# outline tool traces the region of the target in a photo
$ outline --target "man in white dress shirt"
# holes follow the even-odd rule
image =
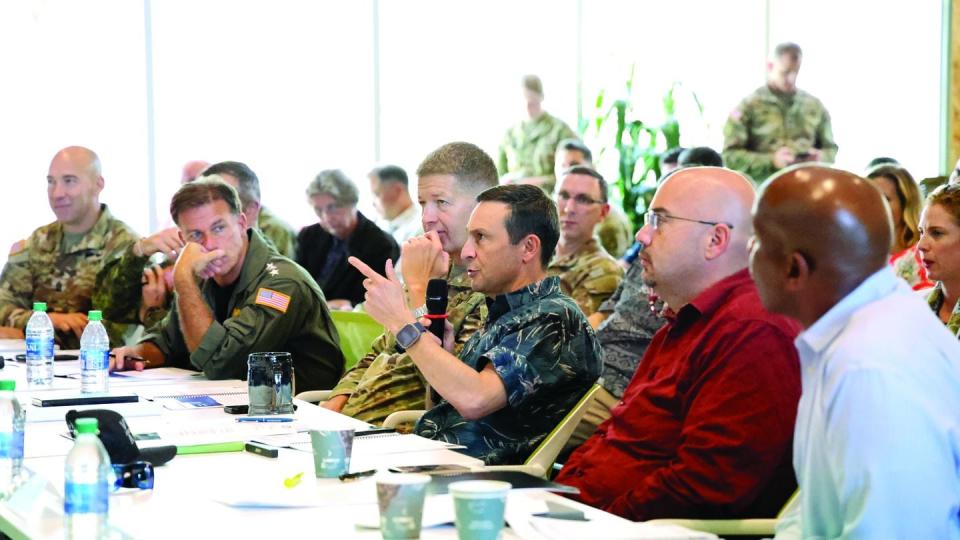
[[[376,168],[369,173],[371,192],[374,196],[373,205],[382,219],[377,221],[379,227],[393,236],[399,246],[403,245],[406,240],[423,233],[419,209],[414,203],[409,193],[408,177],[405,171],[397,166],[388,165]]]
[[[795,339],[801,362],[802,389],[794,436],[794,465],[800,487],[800,504],[777,525],[777,538],[960,538],[960,345],[925,304],[885,263],[892,239],[892,227],[882,195],[872,184],[850,173],[825,167],[803,166],[784,171],[765,185],[754,212],[755,239],[751,251],[750,267],[766,309],[796,318],[806,329]]]

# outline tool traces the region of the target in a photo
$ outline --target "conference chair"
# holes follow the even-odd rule
[[[670,518],[650,520],[644,523],[664,525],[676,525],[699,531],[712,533],[722,537],[737,536],[762,537],[772,537],[775,533],[776,523],[787,514],[794,512],[799,504],[799,489],[788,500],[775,518],[714,519],[694,519]]]
[[[344,357],[344,372],[353,368],[367,353],[371,351],[373,342],[384,332],[384,327],[378,323],[369,315],[362,312],[340,311],[330,311],[331,317],[338,332],[340,347]],[[328,400],[330,396],[330,390],[316,390],[299,393],[295,398],[312,403],[317,403]]]
[[[485,471],[495,470],[508,471],[519,471],[547,479],[557,457],[563,449],[575,429],[583,417],[588,407],[601,387],[599,384],[594,384],[549,434],[541,442],[521,465],[482,466],[475,469]],[[400,424],[415,422],[426,412],[421,410],[392,412],[384,421],[383,426],[396,428]]]

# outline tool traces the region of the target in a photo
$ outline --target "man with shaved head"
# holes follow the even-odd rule
[[[778,525],[778,538],[960,538],[960,417],[960,346],[924,302],[885,264],[892,240],[892,224],[881,192],[869,182],[849,172],[823,167],[806,166],[786,170],[766,183],[754,213],[755,236],[749,264],[766,308],[798,320],[805,328],[796,341],[802,367],[802,392],[795,429],[794,464],[800,487],[800,505]]]
[[[127,225],[113,217],[106,206],[99,203],[99,195],[105,185],[98,156],[87,148],[75,146],[62,149],[53,157],[47,177],[48,200],[57,220],[34,231],[29,238],[14,245],[0,279],[0,324],[23,330],[32,313],[32,302],[46,302],[49,314],[55,328],[57,341],[64,349],[79,349],[79,340],[87,321],[87,312],[92,308],[91,297],[96,276],[109,254],[117,253],[135,241],[137,236]],[[120,329],[108,324],[113,342],[120,339]]]
[[[192,182],[198,177],[202,175],[203,171],[210,165],[208,162],[201,160],[191,160],[183,165],[181,177],[181,184]]]
[[[676,171],[658,188],[637,238],[645,247],[640,256],[644,282],[669,305],[668,323],[655,334],[619,404],[611,410],[611,417],[572,455],[556,481],[579,488],[582,501],[636,521],[665,517],[715,518],[774,515],[796,487],[789,460],[793,425],[800,388],[797,356],[792,342],[800,328],[792,321],[765,311],[747,270],[748,242],[752,234],[750,212],[754,199],[753,187],[743,175],[724,168],[695,167]]]

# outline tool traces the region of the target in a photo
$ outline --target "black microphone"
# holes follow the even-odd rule
[[[428,282],[426,294],[426,304],[428,315],[430,322],[429,330],[442,341],[443,340],[444,324],[446,320],[446,312],[448,300],[448,282],[442,279],[432,279]]]

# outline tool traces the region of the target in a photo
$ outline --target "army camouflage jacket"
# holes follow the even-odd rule
[[[942,284],[938,281],[934,287],[926,296],[927,301],[935,315],[939,316],[939,312],[945,299],[945,296]],[[958,304],[954,306],[948,321],[945,326],[954,335],[960,337],[960,300]]]
[[[510,128],[506,133],[500,145],[497,165],[499,174],[515,173],[523,177],[547,176],[553,179],[556,147],[562,139],[576,137],[574,131],[561,120],[544,111],[541,116],[533,120],[527,119]],[[552,194],[554,187],[555,179],[543,186],[544,190]]]
[[[271,242],[280,255],[292,259],[295,257],[296,253],[295,247],[297,236],[295,231],[278,217],[264,207],[261,207],[258,217],[258,227],[265,238]]]
[[[582,312],[570,298],[562,293],[558,277],[549,277],[516,291],[487,300],[489,311],[487,320],[464,346],[459,355],[464,363],[478,371],[490,363],[503,381],[507,396],[507,406],[477,421],[467,421],[444,399],[418,421],[414,432],[422,436],[465,446],[465,453],[484,460],[487,465],[522,463],[598,379],[601,368],[601,350],[595,335]]]
[[[634,241],[633,225],[630,221],[628,217],[623,211],[611,204],[611,209],[607,216],[596,228],[596,235],[605,251],[615,258],[621,258]]]
[[[838,146],[834,140],[829,113],[817,98],[801,90],[792,95],[778,95],[765,85],[744,99],[731,113],[724,128],[724,143],[723,156],[726,166],[747,174],[758,184],[777,171],[773,164],[773,154],[781,147],[786,146],[798,155],[818,148],[822,153],[821,162],[830,163],[834,162]]]
[[[192,352],[188,350],[180,328],[180,314],[175,300],[166,318],[140,341],[154,343],[165,356],[167,365],[200,370],[210,379],[247,379],[247,355],[254,352],[284,351],[291,353],[294,361],[295,392],[331,388],[342,375],[343,359],[337,332],[330,317],[322,291],[304,269],[292,261],[279,255],[257,230],[248,228],[249,246],[228,304],[228,317],[222,321],[214,321],[208,329],[197,349]],[[208,278],[201,285],[201,293],[208,307],[215,305],[213,280]]]
[[[84,313],[100,307],[92,299],[97,273],[110,259],[133,243],[138,237],[132,229],[120,220],[113,218],[106,205],[101,205],[100,216],[92,229],[66,253],[63,248],[64,227],[57,221],[34,230],[28,239],[14,247],[0,277],[0,324],[24,329],[32,313],[32,302],[37,301],[47,302],[48,312],[71,313]],[[104,321],[113,345],[121,345],[124,327],[105,317]],[[65,349],[79,349],[79,338],[71,332],[57,332],[57,342]]]
[[[648,290],[642,281],[642,266],[636,260],[626,272],[617,290],[600,307],[598,311],[611,314],[598,327],[596,332],[604,354],[600,384],[613,395],[618,398],[623,395],[655,333],[668,322],[660,315],[663,308],[662,301],[652,299]]]
[[[332,392],[332,396],[349,395],[348,401],[340,413],[371,423],[379,424],[391,413],[402,410],[422,409],[426,407],[426,382],[408,354],[395,352],[396,341],[392,334],[385,332],[374,343],[371,351],[341,379]],[[486,295],[472,291],[465,269],[452,267],[448,279],[448,320],[453,326],[455,339],[454,354],[458,353],[487,317]]]
[[[561,258],[554,258],[546,270],[549,275],[559,277],[562,291],[574,299],[585,315],[589,316],[597,311],[602,303],[614,293],[621,281],[623,270],[609,254],[601,248],[595,237],[591,238],[578,253]]]

